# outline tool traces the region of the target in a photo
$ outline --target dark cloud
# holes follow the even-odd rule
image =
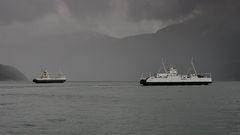
[[[129,2],[129,12],[130,18],[132,18],[136,21],[143,20],[141,19],[163,20],[175,18],[177,18],[181,16],[185,16],[188,15],[194,11],[192,10],[195,10],[197,6],[196,0],[128,0]]]
[[[65,4],[68,6],[69,10],[73,16],[77,17],[78,18],[83,19],[89,17],[95,17],[102,13],[109,11],[110,8],[111,10],[111,0],[64,0]]]
[[[13,22],[18,21],[16,22],[21,22],[30,21],[43,16],[44,15],[50,12],[56,11],[57,7],[56,9],[57,1],[55,0],[0,0],[0,23],[4,24]]]
[[[128,19],[136,21],[147,20],[162,20],[162,21],[179,19],[179,18],[191,15],[197,11],[203,14],[214,14],[225,15],[229,13],[240,9],[240,1],[236,0],[123,0],[117,3],[127,3],[128,7],[128,11],[117,11],[120,12],[126,12]],[[116,7],[116,0],[0,0],[0,23],[8,23],[18,21],[22,22],[26,21],[30,21],[41,17],[49,13],[56,12],[59,2],[63,2],[66,6],[70,12],[73,17],[78,18],[83,20],[87,18],[95,18],[101,15],[106,13],[113,12]]]
[[[211,17],[215,17],[217,16],[212,16],[210,15],[214,15],[218,14],[219,16],[224,15],[225,15],[232,12],[236,12],[236,10],[239,10],[240,5],[240,1],[236,0],[128,0],[129,4],[129,18],[134,20],[137,21],[145,19],[150,20],[148,19],[157,20],[172,20],[187,16],[193,14],[196,12],[200,13],[198,14],[203,14],[211,16]]]

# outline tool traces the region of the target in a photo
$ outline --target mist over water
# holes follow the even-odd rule
[[[54,134],[73,134],[94,135],[98,134],[133,135],[147,135],[151,134],[170,135],[182,134],[207,135],[235,135],[240,133],[240,91],[240,82],[216,82],[208,86],[200,86],[146,87],[142,87],[136,82],[69,82],[62,84],[42,84],[4,82],[0,82],[0,134],[15,134],[19,135],[34,134],[34,135],[41,134],[51,135]]]

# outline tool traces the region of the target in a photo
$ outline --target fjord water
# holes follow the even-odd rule
[[[138,82],[69,82],[62,84],[42,84],[3,82],[0,85],[0,134],[8,135],[9,134],[23,135],[30,134],[38,135],[42,134],[47,135],[63,134],[80,135],[146,135],[235,135],[240,134],[240,82],[215,82],[208,86],[164,86],[144,87],[139,85]]]

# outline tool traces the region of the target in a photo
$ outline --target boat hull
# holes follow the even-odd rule
[[[141,84],[145,86],[169,86],[184,85],[207,85],[213,82],[209,81],[204,81],[200,82],[196,81],[180,82],[147,82],[147,81],[146,79],[142,79],[141,81],[140,79],[140,84]]]
[[[33,82],[36,83],[63,83],[67,80],[55,80],[57,79],[53,80],[43,80],[33,79]]]

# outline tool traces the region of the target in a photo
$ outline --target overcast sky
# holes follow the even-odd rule
[[[25,61],[19,61],[20,58],[24,59],[30,56],[22,56],[33,51],[31,49],[40,44],[41,39],[45,39],[47,37],[53,37],[59,35],[77,32],[85,32],[96,33],[106,35],[111,37],[120,38],[147,33],[154,33],[160,29],[164,28],[170,25],[186,21],[196,17],[206,15],[209,20],[216,20],[216,18],[233,18],[237,16],[240,11],[240,0],[0,0],[0,54],[0,63],[3,64],[17,65],[22,70],[27,70],[24,66],[18,63]],[[28,49],[20,51],[22,45],[27,44],[27,41],[29,46]],[[232,27],[239,25],[239,23],[233,23]],[[30,63],[25,62],[24,64],[29,64]],[[30,45],[29,43],[34,43]]]
[[[0,34],[8,33],[14,31],[21,33],[23,31],[30,35],[35,34],[50,34],[62,31],[91,31],[100,33],[115,37],[124,37],[138,34],[155,32],[159,29],[165,27],[170,24],[185,20],[195,16],[197,14],[201,14],[207,11],[218,12],[220,8],[222,12],[217,15],[221,15],[227,9],[231,9],[238,8],[240,3],[236,0],[0,0],[0,30],[5,32],[0,32]]]
[[[170,24],[185,20],[195,16],[197,14],[201,14],[207,10],[211,10],[211,12],[215,12],[215,9],[221,8],[223,12],[227,8],[231,8],[238,7],[239,3],[237,0],[0,0],[0,34],[9,33],[9,35],[13,31],[18,33],[24,31],[25,33],[30,35],[35,34],[52,34],[64,31],[68,32],[75,31],[91,31],[100,33],[115,37],[124,37],[138,34],[155,32],[160,28],[162,28]]]

